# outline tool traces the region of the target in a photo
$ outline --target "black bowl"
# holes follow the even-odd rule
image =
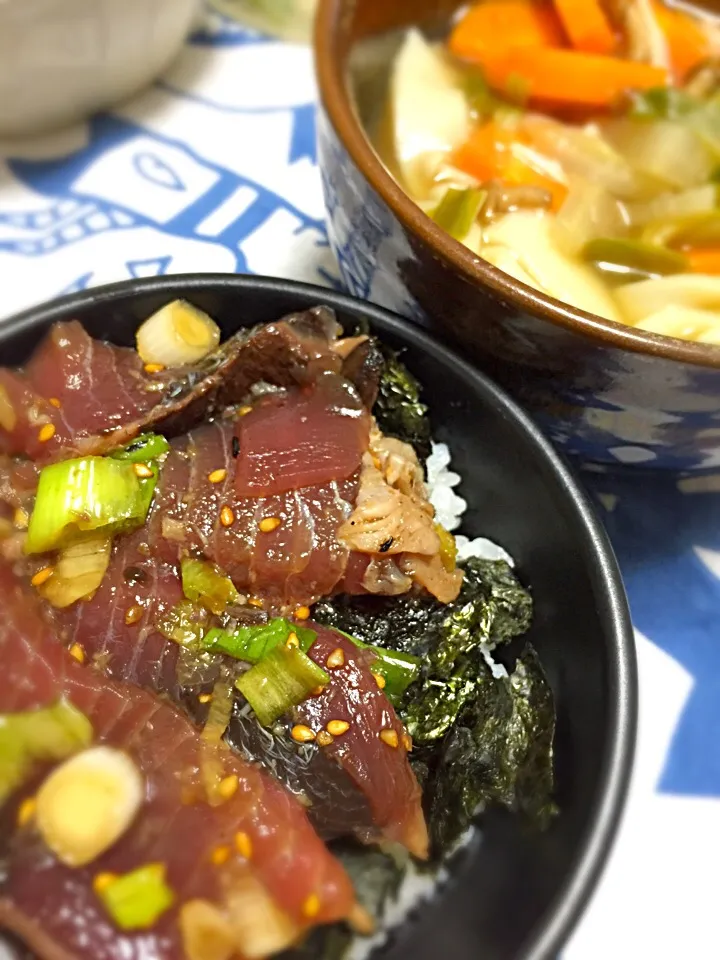
[[[458,960],[537,960],[554,957],[587,902],[609,852],[627,790],[636,723],[636,675],[631,624],[619,572],[610,545],[585,496],[565,464],[524,413],[489,380],[424,333],[384,310],[324,289],[284,281],[225,275],[197,275],[125,282],[77,294],[27,312],[6,322],[0,329],[0,348],[3,364],[22,363],[49,325],[58,319],[79,319],[93,335],[130,345],[138,323],[171,298],[184,297],[214,316],[225,333],[322,302],[332,307],[348,328],[363,320],[391,346],[403,349],[406,362],[423,385],[437,438],[450,444],[455,469],[464,477],[462,493],[469,503],[463,530],[473,536],[485,535],[502,544],[515,557],[521,579],[532,587],[536,610],[531,636],[546,669],[556,697],[558,716],[556,747],[557,798],[562,813],[546,833],[533,832],[517,818],[497,813],[485,816],[479,848],[463,859],[446,891],[394,937],[388,956],[429,960],[446,955]]]

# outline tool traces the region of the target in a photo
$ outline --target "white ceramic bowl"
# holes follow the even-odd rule
[[[177,53],[192,25],[201,0],[0,0],[0,136],[15,136],[39,132],[83,117],[131,94],[153,80]]]

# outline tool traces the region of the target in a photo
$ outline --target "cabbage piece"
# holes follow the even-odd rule
[[[642,232],[642,238],[645,242],[659,244],[671,244],[677,247],[692,247],[715,246],[720,242],[720,209],[712,212],[683,217],[671,218],[651,222],[645,226]]]
[[[717,184],[707,183],[681,192],[665,192],[648,201],[627,204],[627,210],[632,227],[643,226],[654,221],[674,220],[713,212],[717,210],[720,191]]]
[[[720,96],[716,96],[705,104],[702,108],[689,114],[684,121],[691,130],[697,135],[716,162],[720,160]]]
[[[684,123],[661,120],[651,122],[637,121],[625,118],[607,122],[603,128],[603,134],[636,170],[656,180],[659,186],[670,186],[683,189],[702,184],[710,178],[714,164],[712,155],[695,132]]]
[[[713,310],[720,310],[720,276],[713,276],[697,274],[679,274],[671,276],[631,283],[617,289],[615,295],[619,305],[628,322],[636,324],[657,313],[669,304],[677,306]]]
[[[622,237],[627,233],[628,216],[625,206],[604,187],[584,180],[576,180],[572,185],[552,225],[553,238],[562,252],[571,256],[577,255],[587,243],[600,237]]]
[[[535,279],[521,266],[518,255],[507,247],[499,245],[487,245],[482,248],[482,257],[497,268],[518,280],[532,287],[538,287]]]
[[[504,247],[514,253],[521,269],[532,278],[534,288],[574,306],[610,320],[619,321],[620,317],[611,295],[591,267],[563,254],[553,241],[552,230],[553,217],[548,214],[527,213],[518,211],[508,214],[485,230],[485,241],[493,248],[499,246]]]
[[[442,159],[453,149],[467,139],[470,129],[470,112],[461,77],[445,59],[442,53],[431,46],[418,30],[409,31],[396,59],[390,87],[390,105],[394,138],[394,150],[399,169],[407,187],[415,199],[424,199]]]
[[[653,180],[631,166],[624,157],[607,142],[594,127],[588,126],[584,128],[573,126],[536,114],[527,114],[520,123],[521,130],[528,135],[536,149],[559,162],[568,177],[579,177],[603,187],[615,196],[624,199],[643,199],[652,196],[658,186]]]
[[[720,98],[717,94],[707,99],[694,95],[691,91],[670,87],[659,87],[646,91],[634,93],[631,98],[630,117],[636,120],[670,120],[679,122],[694,132],[716,159],[720,159]]]

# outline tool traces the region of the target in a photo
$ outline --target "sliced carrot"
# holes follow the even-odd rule
[[[455,166],[474,177],[481,182],[501,177],[510,159],[510,149],[516,132],[490,119],[474,129],[469,139],[454,152],[453,161]]]
[[[484,73],[489,84],[497,90],[507,93],[521,84],[530,99],[548,101],[556,104],[603,108],[610,106],[623,93],[630,90],[642,90],[667,85],[668,75],[666,70],[647,64],[567,50],[544,48],[520,48],[486,56],[484,60]]]
[[[537,170],[512,152],[513,143],[526,143],[527,139],[518,131],[491,120],[476,128],[467,142],[456,151],[453,157],[453,164],[482,183],[496,178],[509,185],[524,185],[542,187],[550,192],[552,199],[552,210],[559,209],[567,193],[565,186]]]
[[[554,0],[555,8],[573,47],[584,52],[605,55],[611,55],[617,49],[617,40],[612,28],[598,0]]]
[[[488,50],[496,52],[516,47],[535,46],[564,46],[564,36],[559,20],[550,4],[539,0],[485,0],[470,8],[454,28],[448,41],[449,51],[461,58],[482,62]]]
[[[719,51],[713,47],[708,30],[704,26],[702,20],[679,9],[671,9],[659,0],[652,0],[652,6],[659,25],[667,39],[672,67],[677,79],[682,80],[692,68]]]
[[[720,273],[720,248],[699,248],[685,252],[689,263],[691,272],[716,275]]]

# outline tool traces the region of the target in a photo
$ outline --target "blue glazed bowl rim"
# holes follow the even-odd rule
[[[418,238],[431,252],[472,285],[489,288],[497,299],[511,304],[516,309],[578,334],[598,346],[612,347],[666,360],[716,369],[720,368],[720,347],[651,333],[617,322],[604,319],[539,292],[479,257],[444,231],[412,201],[391,175],[375,150],[363,126],[352,95],[347,61],[352,47],[353,19],[346,0],[319,0],[314,36],[315,63],[321,107],[339,139],[362,176],[393,212],[405,229]],[[361,5],[362,0],[354,0],[353,9]]]

